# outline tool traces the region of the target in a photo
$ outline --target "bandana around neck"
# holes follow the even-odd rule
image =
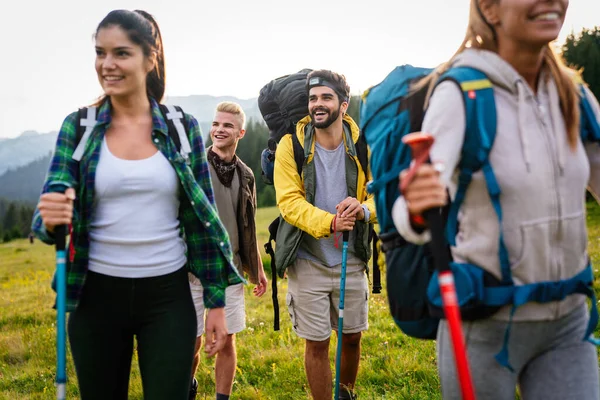
[[[210,162],[214,169],[220,182],[226,187],[230,187],[233,180],[237,164],[238,159],[235,154],[231,162],[226,162],[223,160],[210,148],[207,154],[208,161]]]

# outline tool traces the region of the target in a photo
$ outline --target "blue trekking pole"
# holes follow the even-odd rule
[[[335,395],[334,400],[338,400],[340,392],[340,376],[342,352],[343,322],[345,291],[346,275],[347,253],[348,247],[349,231],[343,231],[342,262],[341,267],[340,290],[339,312],[338,329],[338,337],[337,346],[336,363],[335,386]]]
[[[66,306],[66,225],[55,226],[56,263],[57,313],[57,369],[55,382],[57,389],[57,400],[64,400],[66,397]]]

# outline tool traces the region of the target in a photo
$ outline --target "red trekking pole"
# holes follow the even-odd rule
[[[431,234],[430,247],[433,255],[435,267],[438,272],[438,281],[442,297],[443,309],[448,325],[453,348],[456,367],[463,400],[475,400],[474,388],[471,375],[463,336],[461,318],[453,275],[450,266],[447,241],[444,233],[445,222],[441,216],[440,208],[426,210],[423,214]],[[415,132],[407,135],[403,138],[403,142],[410,146],[413,156],[413,160],[407,176],[403,181],[402,190],[412,179],[418,167],[429,159],[429,151],[434,139],[431,135],[419,132]]]

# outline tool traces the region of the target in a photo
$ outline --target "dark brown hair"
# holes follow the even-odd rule
[[[338,96],[341,104],[343,101],[349,102],[350,98],[350,88],[348,84],[344,75],[333,72],[329,70],[314,70],[308,74],[307,79],[307,83],[306,87],[308,93],[310,79],[318,77],[332,84],[336,88],[333,88]]]
[[[101,29],[113,26],[117,26],[124,30],[131,41],[141,47],[145,56],[150,57],[154,52],[156,56],[156,62],[154,68],[147,74],[146,81],[146,89],[148,96],[153,98],[160,103],[164,96],[166,76],[165,75],[165,61],[164,52],[161,34],[158,25],[153,17],[147,12],[140,10],[131,11],[127,10],[113,10],[100,22],[96,30],[96,36]]]

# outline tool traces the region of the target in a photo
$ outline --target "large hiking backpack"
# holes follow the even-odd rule
[[[306,78],[312,69],[302,69],[296,73],[282,76],[271,81],[260,90],[258,101],[258,107],[269,129],[269,137],[267,145],[261,155],[261,167],[263,180],[266,184],[273,185],[273,174],[276,148],[282,137],[286,134],[295,132],[297,122],[309,114],[308,107],[308,96],[306,90]],[[294,153],[296,162],[301,165],[302,157],[301,146],[297,139],[293,141]]]
[[[439,320],[443,316],[441,298],[429,246],[410,243],[400,236],[395,228],[391,215],[392,206],[399,196],[398,177],[400,172],[409,167],[411,160],[410,148],[402,142],[402,137],[411,132],[420,131],[425,112],[426,86],[414,91],[414,84],[432,72],[432,69],[406,65],[395,68],[381,83],[364,92],[361,107],[361,128],[371,150],[371,172],[374,178],[367,189],[374,194],[380,230],[381,248],[385,252],[388,299],[391,314],[399,328],[409,336],[425,339],[435,339]],[[501,234],[498,245],[502,277],[498,279],[476,265],[452,262],[450,266],[454,276],[459,304],[463,321],[488,317],[504,305],[513,304],[513,310],[529,301],[544,302],[560,300],[573,293],[580,293],[592,298],[592,313],[585,338],[590,336],[598,320],[594,293],[592,289],[593,274],[590,266],[569,281],[545,282],[519,286],[514,286],[507,251]],[[500,200],[501,191],[488,159],[496,133],[496,110],[492,83],[483,73],[472,68],[460,67],[450,69],[441,75],[437,83],[447,80],[455,82],[463,93],[466,115],[466,133],[458,167],[459,173],[457,192],[453,202],[443,210],[446,221],[446,235],[450,245],[455,245],[458,213],[473,174],[479,170],[483,172],[489,195],[500,223],[502,219]],[[582,96],[581,104],[582,124],[582,138],[597,141],[600,137],[600,129],[586,97]],[[509,368],[507,347],[509,327],[507,327],[504,346],[496,357],[499,363]]]
[[[269,82],[260,90],[258,100],[258,107],[269,129],[269,136],[267,147],[261,152],[261,173],[263,181],[269,185],[273,185],[273,178],[276,146],[285,134],[292,134],[292,140],[294,151],[294,157],[300,175],[304,159],[302,147],[295,134],[297,122],[309,114],[308,107],[308,96],[306,90],[306,78],[312,69],[302,69],[296,73],[279,77]],[[276,218],[269,226],[269,239],[264,246],[266,253],[271,257],[271,270],[272,300],[274,312],[274,331],[279,330],[279,305],[277,295],[277,277],[274,250],[272,246],[279,224],[279,218]]]
[[[301,177],[305,158],[305,154],[303,146],[299,141],[296,134],[296,123],[309,114],[308,107],[308,95],[306,89],[306,78],[312,69],[304,69],[296,73],[283,76],[271,81],[261,89],[258,100],[258,105],[262,115],[269,129],[268,147],[264,149],[261,155],[261,165],[263,180],[268,184],[273,185],[275,153],[278,144],[282,137],[289,133],[292,137],[292,145],[298,173]],[[264,246],[266,253],[271,257],[272,297],[274,312],[274,330],[279,330],[279,306],[277,296],[277,275],[273,242],[275,242],[280,221],[279,216],[269,224],[269,238]],[[359,135],[359,140],[355,143],[357,156],[368,181],[368,147],[363,135]],[[381,288],[379,268],[377,262],[373,262],[373,293],[380,293]],[[371,225],[369,234],[369,238],[373,246],[373,259],[378,260],[377,235]]]
[[[427,68],[420,68],[408,65],[397,67],[378,85],[365,92],[361,106],[361,128],[371,150],[371,172],[374,178],[367,189],[374,193],[380,231],[381,249],[385,253],[388,302],[394,320],[403,332],[410,336],[426,339],[435,339],[440,315],[432,310],[425,294],[433,273],[433,260],[428,246],[421,246],[407,242],[398,234],[391,217],[391,209],[399,195],[398,182],[399,173],[408,167],[412,159],[410,148],[402,143],[402,137],[411,132],[420,131],[425,112],[424,106],[428,88],[424,87],[417,91],[411,91],[413,85],[434,70]],[[459,86],[466,84],[471,94],[466,97],[467,113],[475,116],[476,109],[491,109],[494,113],[487,113],[482,125],[486,127],[485,132],[479,132],[479,127],[472,118],[467,118],[467,124],[473,133],[466,136],[463,151],[469,147],[478,148],[479,136],[485,138],[486,146],[481,148],[479,156],[469,162],[472,172],[478,170],[486,159],[495,135],[495,107],[491,83],[481,72],[471,69],[453,69],[440,78],[440,82],[447,79],[455,81]],[[469,140],[477,141],[469,144]],[[445,214],[449,211],[446,207]]]

